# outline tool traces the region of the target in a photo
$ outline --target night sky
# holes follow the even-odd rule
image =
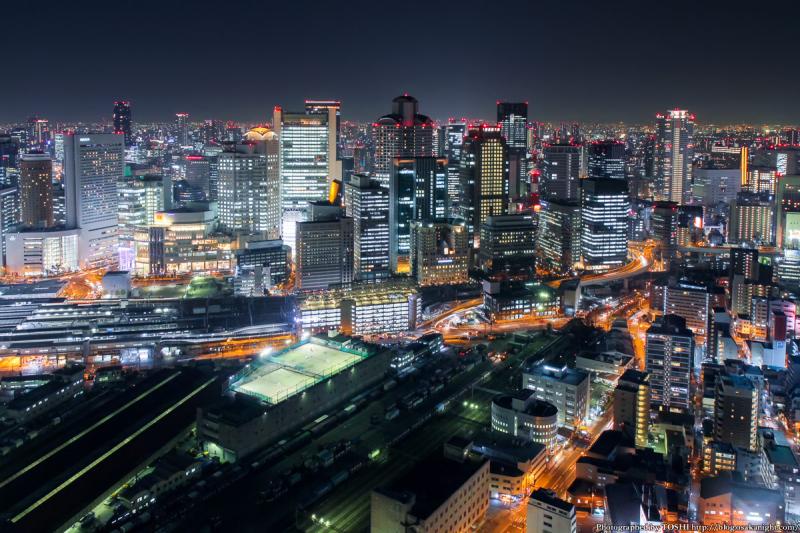
[[[344,119],[370,120],[388,112],[392,98],[405,91],[419,98],[422,112],[438,119],[456,116],[493,118],[496,99],[529,101],[531,119],[554,120],[650,122],[656,111],[680,105],[697,113],[699,122],[767,122],[800,123],[800,69],[798,65],[800,2],[672,1],[560,1],[462,0],[330,2],[308,1],[102,1],[8,0],[0,5],[0,123],[23,120],[34,113],[58,121],[109,119],[115,98],[131,100],[135,121],[171,120],[173,113],[186,110],[195,119],[270,120],[273,105],[300,110],[304,98],[340,98]]]

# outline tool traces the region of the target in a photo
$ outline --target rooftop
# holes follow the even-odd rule
[[[543,488],[539,488],[532,493],[530,497],[529,504],[534,501],[539,501],[570,513],[575,507],[570,503],[557,497],[552,491]]]
[[[313,337],[308,340],[295,345],[273,355],[266,354],[257,362],[247,366],[242,372],[232,378],[231,390],[255,397],[268,404],[276,404],[340,372],[357,364],[374,353],[364,345],[351,345],[347,342],[331,341],[317,337]]]
[[[440,451],[436,450],[418,463],[410,470],[387,486],[375,490],[379,493],[399,501],[407,502],[414,497],[414,504],[409,513],[422,520],[427,518],[483,467],[487,460],[470,460],[459,462],[445,458]]]

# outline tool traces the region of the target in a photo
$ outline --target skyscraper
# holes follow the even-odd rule
[[[267,165],[266,156],[256,151],[256,143],[247,143],[232,146],[218,156],[219,171],[218,196],[220,227],[231,232],[255,233],[269,230],[267,216],[269,202],[277,199],[270,198],[267,183]]]
[[[162,175],[154,175],[136,176],[126,175],[118,184],[118,191],[119,265],[119,269],[131,271],[136,269],[136,264],[137,247],[146,247],[149,234],[149,227],[154,224],[157,212],[163,211],[170,207],[171,188]]]
[[[248,131],[245,135],[245,142],[254,146],[254,152],[264,156],[266,161],[266,167],[265,180],[259,188],[259,196],[256,204],[257,212],[257,231],[266,233],[266,239],[276,239],[280,237],[282,209],[280,199],[280,144],[277,134],[268,128],[264,127],[257,127]]]
[[[774,219],[775,205],[770,194],[764,193],[744,192],[737,193],[735,200],[730,204],[730,215],[728,231],[728,242],[733,243],[754,243],[766,245],[771,245],[775,243],[774,234]]]
[[[273,127],[280,144],[279,152],[282,218],[282,238],[286,244],[295,250],[295,226],[297,222],[306,220],[308,203],[325,200],[332,180],[332,167],[336,162],[330,158],[335,153],[336,129],[330,126],[330,119],[336,116],[332,108],[316,109],[308,108],[303,112],[293,112],[285,111],[279,106],[275,106],[273,117]]]
[[[480,228],[489,216],[506,214],[509,202],[509,175],[507,146],[499,127],[483,124],[470,129],[464,141],[461,166],[461,199],[460,206],[461,216],[466,222],[474,248],[480,248]]]
[[[467,126],[465,122],[457,122],[452,120],[442,127],[441,135],[443,143],[442,155],[447,161],[447,183],[448,215],[456,215],[458,211],[458,204],[460,193],[460,167],[463,142],[465,136],[467,132]]]
[[[447,217],[447,160],[433,157],[393,158],[389,189],[390,215],[390,263],[393,272],[407,273],[409,269],[411,220],[433,221]]]
[[[628,244],[628,221],[629,201],[627,185],[624,180],[605,178],[588,178],[581,181],[581,253],[584,268],[588,270],[605,270],[623,265],[627,262]]]
[[[546,268],[560,274],[568,273],[573,270],[574,266],[580,259],[581,239],[580,204],[576,201],[548,200],[542,199],[540,208],[536,245]]]
[[[759,405],[758,389],[746,376],[730,375],[723,375],[718,378],[715,392],[714,409],[714,440],[751,451],[755,451],[759,448],[757,438]]]
[[[569,144],[551,144],[543,147],[543,169],[539,181],[540,194],[542,198],[564,200],[579,200],[579,184],[584,172],[584,163],[585,151],[583,146]]]
[[[296,277],[296,287],[300,290],[326,289],[333,285],[353,282],[354,266],[353,260],[354,256],[353,244],[354,239],[352,218],[341,216],[341,207],[332,206],[326,202],[320,202],[318,206],[312,206],[309,210],[309,221],[297,222]]]
[[[52,227],[54,223],[52,184],[52,161],[48,155],[40,153],[29,153],[20,155],[19,197],[20,213],[20,223],[23,227],[42,229]]]
[[[693,332],[686,327],[686,320],[676,315],[664,315],[647,330],[645,354],[646,362],[646,370],[650,377],[651,395],[651,406],[658,407],[688,409],[691,402],[690,380],[695,343]]]
[[[330,163],[330,180],[338,179],[342,180],[341,153],[341,102],[336,100],[305,100],[305,111],[310,114],[328,113],[328,120],[329,138],[335,139],[334,143],[329,143],[328,150],[328,159]]]
[[[434,133],[435,125],[429,117],[418,113],[418,101],[407,94],[394,98],[392,106],[392,113],[382,116],[372,126],[372,134],[374,146],[374,175],[384,187],[388,187],[392,169],[392,160],[397,157],[423,157],[436,155],[436,147],[434,143]]]
[[[694,151],[693,138],[695,116],[685,110],[676,109],[669,111],[665,114],[658,114],[656,119],[655,174],[655,185],[656,199],[673,201],[680,204],[687,203],[691,193],[692,163]]]
[[[117,101],[114,103],[113,120],[114,133],[124,135],[124,141],[126,146],[130,146],[132,143],[132,120],[130,103],[126,101]]]
[[[447,220],[431,221],[422,221],[416,220],[411,222],[411,272],[417,283],[422,286],[430,285],[468,283],[469,250],[468,237],[465,225],[460,221]]]
[[[354,278],[358,280],[378,280],[389,276],[389,191],[378,182],[365,175],[356,174],[345,185],[345,202],[347,216],[353,219]]]
[[[51,141],[49,123],[47,119],[36,116],[32,116],[28,122],[28,126],[27,147],[28,151],[46,151],[48,148],[48,143]]]
[[[189,143],[188,122],[189,118],[189,113],[176,113],[176,140],[180,146],[187,146]]]
[[[86,267],[91,267],[114,264],[117,258],[118,232],[118,205],[117,184],[123,175],[124,153],[122,136],[111,134],[77,134],[71,133],[65,136],[65,155],[64,170],[66,226],[80,229],[79,242],[79,262]]]
[[[625,179],[625,145],[623,142],[614,140],[592,142],[588,147],[588,177],[620,179]]]
[[[528,176],[527,142],[528,108],[527,102],[503,102],[497,101],[497,122],[508,147],[509,169],[509,192],[511,197],[515,198],[526,192],[529,183]]]

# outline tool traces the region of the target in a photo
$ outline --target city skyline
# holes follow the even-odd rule
[[[269,5],[241,1],[221,15],[212,3],[196,2],[191,10],[164,5],[156,16],[128,1],[114,5],[86,2],[77,7],[35,10],[29,5],[4,6],[7,43],[25,40],[27,21],[35,20],[40,32],[60,36],[56,42],[72,44],[77,62],[57,60],[60,47],[45,39],[31,43],[25,54],[9,54],[5,68],[21,75],[23,83],[5,84],[2,94],[16,105],[1,108],[0,123],[22,121],[35,113],[55,121],[110,120],[113,100],[132,101],[134,122],[158,122],[184,110],[193,117],[267,122],[274,105],[300,106],[304,97],[342,100],[344,118],[366,122],[384,114],[385,101],[405,91],[418,96],[424,113],[437,119],[466,116],[491,117],[495,100],[528,101],[532,119],[646,123],[652,121],[654,110],[676,107],[692,109],[704,123],[800,123],[800,106],[784,88],[798,84],[800,77],[779,51],[791,49],[791,21],[799,6],[789,3],[774,9],[755,8],[731,9],[730,3],[705,2],[697,7],[687,2],[654,8],[625,1],[612,10],[582,2],[565,6],[509,1],[489,8],[480,3],[408,3],[398,10],[363,2],[345,3],[319,17],[308,16],[301,5]],[[735,44],[729,35],[744,23],[766,32],[738,32]],[[390,31],[415,37],[399,44]]]

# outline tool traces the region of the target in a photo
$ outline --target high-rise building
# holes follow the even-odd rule
[[[576,533],[577,529],[576,511],[573,504],[559,498],[555,492],[542,488],[538,488],[531,495],[528,501],[526,511],[526,533]]]
[[[199,154],[191,154],[186,156],[185,161],[185,182],[195,191],[202,192],[202,196],[204,200],[211,200],[211,163],[210,158]]]
[[[266,232],[266,238],[271,240],[280,238],[282,208],[280,200],[280,143],[276,133],[268,128],[262,127],[250,129],[244,136],[246,143],[253,145],[255,152],[264,156],[266,161],[266,178],[259,190],[260,194],[257,203],[257,216],[258,220],[257,231]]]
[[[170,207],[171,188],[162,175],[126,176],[118,184],[119,269],[123,270],[132,271],[136,269],[135,265],[137,253],[137,246],[150,246],[143,241],[149,238],[149,227],[153,225],[156,219],[156,214]]]
[[[413,158],[395,158],[392,162],[392,173],[389,181],[390,263],[393,272],[404,273],[409,272],[409,264],[411,225],[411,220],[432,221],[447,218],[447,159],[431,157],[415,157]]]
[[[588,146],[588,176],[598,178],[625,179],[625,146],[624,142],[613,140],[592,142]]]
[[[176,113],[176,121],[175,126],[176,140],[180,146],[187,146],[189,143],[189,133],[188,128],[189,114],[181,112],[182,113]]]
[[[627,369],[619,379],[613,394],[614,417],[613,422],[615,430],[621,430],[633,438],[637,447],[646,448],[648,443],[651,398],[650,393],[649,377],[647,373],[632,369]]]
[[[282,214],[282,238],[286,244],[295,250],[295,234],[296,224],[307,219],[307,210],[309,202],[326,201],[336,161],[329,158],[335,153],[336,137],[336,128],[331,126],[330,121],[337,116],[334,108],[330,107],[317,109],[311,107],[302,112],[285,111],[277,105],[274,109],[273,127],[280,144],[279,156],[280,166],[280,190]]]
[[[669,200],[680,204],[687,203],[691,194],[692,172],[692,165],[694,150],[693,140],[695,119],[694,115],[685,110],[676,109],[669,111],[665,114],[658,114],[656,123],[655,170],[655,186],[656,198],[660,200]]]
[[[126,101],[117,101],[114,103],[113,116],[113,123],[114,133],[124,135],[124,142],[126,146],[130,146],[132,143],[132,120],[130,103]]]
[[[451,220],[425,221],[415,220],[411,222],[411,248],[410,263],[412,275],[420,286],[466,283],[469,279],[468,273],[469,259],[468,237],[465,225],[461,221]]]
[[[497,101],[497,121],[508,148],[509,170],[509,193],[512,198],[516,198],[527,192],[529,183],[528,176],[527,140],[528,128],[528,102],[503,102]]]
[[[645,352],[646,370],[650,377],[651,403],[653,407],[675,408],[685,410],[690,407],[692,399],[690,386],[695,344],[693,332],[686,327],[686,320],[676,315],[663,315],[647,330]]]
[[[378,182],[365,175],[355,174],[345,185],[345,193],[344,200],[347,216],[353,220],[354,278],[358,280],[377,280],[389,277],[389,191]]]
[[[728,235],[728,241],[732,243],[754,243],[766,245],[770,245],[775,243],[773,226],[775,205],[770,195],[766,193],[740,192],[730,206],[730,219]]]
[[[341,102],[337,100],[305,100],[305,109],[307,113],[312,114],[328,113],[328,119],[327,123],[329,132],[329,139],[335,139],[334,143],[329,142],[328,149],[328,158],[330,170],[329,180],[342,180],[341,145]]]
[[[0,254],[2,254],[2,260],[3,266],[7,266],[6,257],[6,236],[11,232],[15,231],[20,219],[19,198],[17,187],[4,187],[0,189]]]
[[[30,151],[48,151],[48,145],[51,140],[49,122],[47,119],[36,116],[32,116],[28,121],[27,150]]]
[[[255,143],[232,145],[218,156],[219,172],[218,192],[219,220],[222,229],[231,232],[254,233],[269,230],[267,220],[268,204],[276,198],[270,198],[267,183],[267,161],[265,155],[257,152]]]
[[[605,178],[589,178],[582,180],[581,193],[581,254],[584,268],[588,270],[604,270],[624,265],[627,261],[628,246],[627,245],[629,200],[627,186],[624,180]]]
[[[580,261],[581,243],[580,205],[577,201],[558,200],[554,199],[548,200],[542,199],[540,206],[536,245],[546,268],[560,274],[564,274],[573,270],[575,264]]]
[[[336,285],[353,282],[354,266],[353,261],[354,255],[353,244],[354,240],[353,219],[342,215],[342,209],[325,202],[310,205],[309,220],[297,223],[296,274],[296,289],[303,290],[328,289],[332,285]]]
[[[532,265],[536,250],[536,226],[533,215],[529,213],[517,213],[509,215],[498,215],[488,217],[481,227],[480,236],[479,264],[485,271],[494,271],[509,267],[524,265]]]
[[[757,433],[758,429],[759,399],[759,390],[747,377],[735,375],[722,375],[717,380],[714,404],[714,440],[751,451],[756,451],[758,447]]]
[[[373,172],[375,177],[384,187],[388,187],[391,175],[394,158],[434,157],[437,151],[434,142],[434,133],[435,125],[429,117],[418,113],[418,101],[413,97],[405,94],[394,98],[392,105],[392,113],[382,116],[372,126],[372,138],[374,145],[374,153]]]
[[[585,172],[585,148],[579,145],[567,144],[550,144],[543,147],[543,168],[539,180],[540,195],[542,198],[566,201],[579,199],[579,189],[580,181]]]
[[[499,127],[484,124],[470,129],[464,141],[461,166],[461,197],[460,206],[461,216],[466,222],[474,248],[480,248],[480,227],[490,216],[507,214],[509,200],[509,175],[507,146]]]
[[[54,223],[52,184],[52,162],[50,156],[42,153],[29,153],[20,155],[19,169],[20,173],[18,182],[20,215],[20,223],[23,227],[41,229],[52,227]]]
[[[447,161],[447,183],[448,215],[456,215],[458,212],[458,202],[460,195],[460,173],[461,157],[464,138],[467,132],[467,124],[464,122],[458,122],[450,120],[447,124],[442,126],[441,137],[443,141],[442,155]]]
[[[70,133],[65,138],[65,153],[64,172],[66,225],[70,228],[79,228],[79,262],[86,267],[114,264],[117,258],[118,232],[118,202],[117,183],[123,177],[124,151],[122,136],[111,134],[78,134]]]

